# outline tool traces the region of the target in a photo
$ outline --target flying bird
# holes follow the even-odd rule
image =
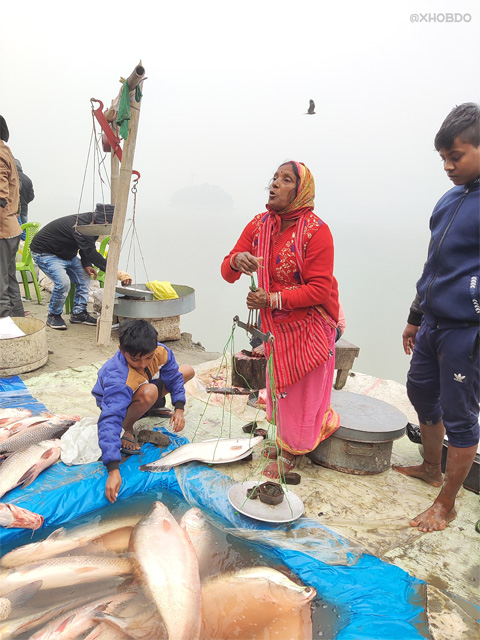
[[[315,113],[315,104],[313,100],[311,98],[309,101],[309,107],[307,112],[305,113],[309,115],[314,115]]]

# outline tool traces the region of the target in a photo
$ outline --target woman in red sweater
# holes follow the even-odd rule
[[[260,309],[262,330],[274,336],[273,346],[269,343],[264,344],[267,359],[273,349],[273,380],[267,379],[267,419],[277,425],[277,445],[265,451],[272,460],[263,473],[270,478],[279,478],[295,467],[295,457],[310,452],[339,427],[339,417],[330,407],[335,359],[335,335],[339,312],[338,287],[333,274],[334,251],[332,235],[327,225],[313,213],[315,190],[313,176],[304,164],[292,161],[281,165],[274,175],[270,188],[267,212],[258,215],[247,225],[232,251],[223,261],[221,271],[224,279],[232,283],[239,279],[242,273],[250,276],[258,270],[258,289],[249,293],[247,297],[248,309]]]

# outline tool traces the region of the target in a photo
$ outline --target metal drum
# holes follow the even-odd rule
[[[364,395],[341,391],[332,391],[331,405],[339,415],[341,425],[334,434],[319,444],[319,446],[307,455],[314,463],[343,472],[360,475],[378,474],[390,467],[390,463],[393,441],[403,436],[406,431],[407,417],[400,411],[388,403]]]
[[[116,297],[114,305],[114,314],[120,317],[141,319],[166,318],[181,315],[195,310],[195,290],[189,286],[172,284],[179,297],[175,299],[163,300],[144,300],[137,297],[123,296]],[[142,289],[151,294],[144,284],[136,284],[136,291]]]
[[[0,339],[0,376],[5,377],[29,372],[37,369],[45,364],[48,359],[48,352],[46,334],[46,326],[44,322],[38,319],[31,317],[13,317],[12,319],[15,323],[26,335],[20,337]]]

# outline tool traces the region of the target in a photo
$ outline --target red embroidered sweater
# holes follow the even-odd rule
[[[270,292],[282,291],[282,308],[287,310],[304,309],[311,306],[321,305],[333,320],[337,323],[339,313],[338,290],[337,282],[333,274],[334,253],[333,240],[329,227],[312,212],[306,215],[307,222],[303,234],[304,261],[302,273],[303,285],[298,274],[298,265],[294,251],[294,242],[295,224],[289,227],[272,239],[272,249],[270,259]],[[262,213],[257,215],[245,228],[232,251],[224,258],[221,268],[222,277],[228,282],[232,283],[238,280],[242,273],[233,269],[230,265],[230,259],[235,254],[247,251],[258,258],[257,249],[258,237],[264,216],[269,214]],[[292,314],[291,320],[295,319],[296,314]]]

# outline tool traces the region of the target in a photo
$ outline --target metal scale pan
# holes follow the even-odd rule
[[[75,228],[78,233],[89,236],[106,236],[111,235],[112,228],[112,224],[88,224],[86,225],[77,225]]]
[[[178,316],[195,310],[195,290],[189,286],[172,284],[179,297],[174,299],[162,300],[146,300],[135,298],[129,292],[128,297],[116,297],[114,305],[114,314],[121,317],[142,319],[163,318]],[[150,293],[144,284],[136,284],[136,290],[141,292],[145,291]],[[129,289],[117,287],[117,292],[121,289]]]

